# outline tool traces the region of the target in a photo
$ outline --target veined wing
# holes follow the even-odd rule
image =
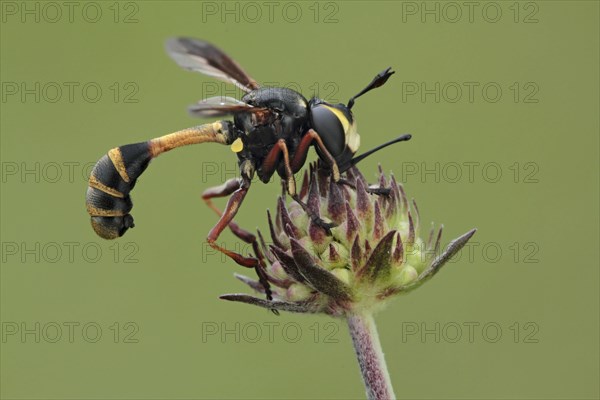
[[[259,88],[258,83],[247,74],[233,59],[216,47],[209,43],[201,40],[190,38],[181,37],[169,39],[166,44],[166,51],[177,64],[186,69],[196,71],[215,78],[234,84],[246,92]]]
[[[218,96],[217,97],[213,97],[202,100],[197,103],[190,106],[189,109],[190,114],[201,117],[215,117],[242,112],[257,113],[269,111],[268,109],[260,107],[255,107],[234,98]]]

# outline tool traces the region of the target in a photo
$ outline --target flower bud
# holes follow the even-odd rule
[[[438,254],[441,240],[441,228],[435,237],[433,229],[426,243],[419,236],[421,222],[416,202],[409,203],[403,188],[392,175],[389,179],[380,171],[377,185],[368,185],[363,175],[354,166],[345,172],[344,183],[332,181],[328,172],[312,165],[298,196],[303,205],[293,201],[288,205],[282,196],[278,198],[275,218],[268,212],[268,222],[273,245],[268,247],[263,243],[264,256],[256,254],[260,262],[259,281],[237,276],[255,290],[260,289],[273,299],[267,301],[244,295],[224,295],[224,299],[244,302],[268,308],[300,312],[320,312],[337,316],[348,314],[358,309],[376,309],[390,297],[413,289],[432,277],[470,238],[476,231],[472,230],[450,243],[444,253]],[[268,290],[265,281],[271,286]],[[327,226],[330,221],[334,227]]]

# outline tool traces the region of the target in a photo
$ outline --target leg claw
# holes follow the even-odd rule
[[[373,194],[380,195],[389,196],[391,192],[391,189],[389,188],[368,188],[366,189],[368,193]]]
[[[331,236],[331,228],[333,228],[337,226],[338,225],[334,223],[330,223],[326,222],[322,219],[320,217],[314,216],[315,217],[311,217],[311,222],[323,229],[324,229],[328,236]]]

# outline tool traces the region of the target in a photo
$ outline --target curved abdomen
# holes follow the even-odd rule
[[[107,239],[114,239],[123,235],[129,228],[134,227],[133,217],[129,214],[133,205],[129,194],[134,187],[137,179],[144,171],[152,158],[150,147],[150,141],[122,146],[112,149],[97,162],[91,173],[86,199],[87,210],[90,215],[93,229],[101,237]]]
[[[91,173],[86,198],[87,210],[91,217],[92,227],[99,236],[106,239],[114,239],[120,237],[130,228],[134,226],[133,218],[129,213],[133,207],[130,195],[138,178],[146,169],[152,158],[176,148],[189,145],[209,142],[230,145],[235,139],[233,124],[228,121],[219,121],[185,129],[144,142],[125,145],[112,149],[96,163]]]

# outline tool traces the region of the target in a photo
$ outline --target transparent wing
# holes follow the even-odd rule
[[[257,82],[244,72],[242,68],[230,57],[213,45],[204,41],[196,39],[179,37],[170,39],[166,42],[166,51],[175,62],[183,68],[199,72],[212,77],[234,84],[246,92],[259,88]]]
[[[190,106],[189,109],[190,114],[201,117],[211,117],[222,116],[230,114],[242,112],[259,113],[268,111],[267,109],[259,107],[254,107],[248,104],[234,98],[218,96],[216,97],[208,98],[200,101],[197,103]]]

